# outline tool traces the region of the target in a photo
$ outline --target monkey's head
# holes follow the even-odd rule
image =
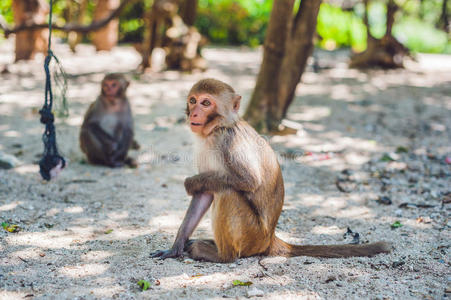
[[[111,73],[106,75],[102,81],[101,86],[101,95],[109,101],[113,101],[117,99],[125,99],[125,92],[129,85],[129,83],[123,75],[118,73]]]
[[[191,89],[188,95],[186,112],[191,130],[195,133],[204,136],[208,136],[216,127],[229,127],[239,120],[238,112],[240,105],[241,96],[236,94],[234,90],[230,85],[215,79],[203,79],[196,83]]]

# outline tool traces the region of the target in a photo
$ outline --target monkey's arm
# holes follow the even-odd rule
[[[102,129],[102,128],[98,122],[92,122],[87,125],[89,131],[92,132],[97,138],[100,143],[105,144],[111,145],[111,144],[116,142],[115,138]]]
[[[195,194],[192,199],[183,221],[179,229],[175,240],[173,245],[171,249],[167,250],[160,250],[155,252],[151,254],[151,257],[159,257],[162,259],[177,257],[181,256],[183,252],[186,243],[194,230],[210,206],[213,200],[213,195],[206,193],[199,194]]]
[[[118,124],[115,130],[115,134],[114,139],[118,142],[118,146],[113,154],[113,159],[115,159],[120,156],[121,156],[125,153],[127,153],[129,149],[132,145],[133,139],[133,130],[129,127],[122,124]]]

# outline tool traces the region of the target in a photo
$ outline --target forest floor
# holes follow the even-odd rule
[[[209,63],[208,72],[189,74],[167,71],[138,75],[134,71],[141,60],[133,48],[121,46],[108,53],[95,53],[92,46],[80,45],[76,54],[72,54],[65,45],[56,45],[54,50],[69,75],[68,85],[69,117],[57,121],[57,138],[60,150],[69,164],[57,179],[47,183],[41,180],[36,165],[43,148],[41,138],[43,130],[38,113],[44,99],[43,57],[13,65],[13,43],[3,41],[0,45],[0,66],[8,65],[9,73],[0,74],[0,152],[15,155],[20,161],[19,166],[9,170],[0,170],[0,221],[19,226],[20,232],[11,233],[0,228],[0,299],[90,299],[107,298],[130,299],[213,299],[261,296],[266,299],[446,299],[451,291],[450,253],[451,239],[451,56],[421,55],[404,70],[374,70],[363,72],[347,68],[348,51],[328,52],[316,51],[320,69],[315,73],[309,65],[288,115],[291,125],[300,128],[296,135],[267,137],[279,156],[286,187],[284,208],[277,228],[277,235],[286,241],[299,244],[331,244],[351,242],[352,237],[343,237],[348,227],[359,234],[361,242],[386,240],[393,244],[393,253],[367,258],[330,259],[311,258],[253,257],[226,264],[195,262],[186,258],[161,260],[149,258],[151,251],[170,248],[189,202],[182,183],[183,179],[196,173],[192,160],[192,137],[184,121],[185,96],[192,84],[201,78],[214,77],[230,83],[243,97],[245,108],[253,89],[261,58],[261,51],[242,48],[206,48],[203,53]],[[136,137],[142,148],[131,153],[141,163],[137,169],[113,169],[86,164],[78,144],[78,135],[84,112],[99,92],[99,84],[105,72],[125,72],[132,80],[128,93],[135,117]],[[208,215],[196,230],[194,237],[212,237]],[[146,279],[150,284],[148,291],[141,291],[136,283]],[[233,280],[253,283],[249,286],[233,286]]]

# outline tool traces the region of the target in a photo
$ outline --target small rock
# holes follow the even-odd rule
[[[98,201],[94,203],[93,206],[95,208],[101,208],[102,207],[102,203]]]
[[[189,258],[186,258],[182,261],[187,264],[191,264],[194,263],[194,260]]]
[[[229,268],[235,268],[238,266],[234,263],[233,263],[229,265]]]
[[[15,168],[19,163],[19,161],[15,156],[0,152],[0,169],[8,169]]]
[[[405,264],[405,262],[403,261],[395,261],[397,262],[393,262],[392,265],[393,268],[396,268]]]
[[[255,287],[250,288],[247,292],[247,296],[248,298],[255,297],[262,297],[264,296],[264,292],[260,290]]]
[[[381,204],[387,205],[391,205],[392,204],[392,200],[388,197],[386,196],[382,196],[378,198],[377,202]]]
[[[329,276],[326,280],[325,283],[328,283],[336,280],[336,277],[332,275],[333,276]]]
[[[400,209],[398,209],[394,211],[395,215],[395,216],[399,217],[403,217],[402,216],[403,211]]]

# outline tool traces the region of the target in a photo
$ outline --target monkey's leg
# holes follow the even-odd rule
[[[230,189],[220,194],[220,196],[215,198],[212,208],[212,222],[214,235],[219,257],[222,262],[229,262],[241,257],[247,257],[264,253],[269,247],[271,239],[271,234],[265,225],[265,220],[261,218],[255,208],[251,206],[246,198],[243,194]]]
[[[218,254],[218,250],[214,241],[210,240],[196,240],[188,242],[187,249],[189,253],[190,258],[197,260],[202,260],[212,262],[225,262],[220,258]]]
[[[186,243],[194,230],[210,206],[213,200],[213,195],[208,193],[199,193],[194,195],[192,199],[183,221],[179,229],[174,243],[171,249],[167,250],[160,250],[155,252],[151,254],[151,257],[159,257],[163,259],[181,256]]]

